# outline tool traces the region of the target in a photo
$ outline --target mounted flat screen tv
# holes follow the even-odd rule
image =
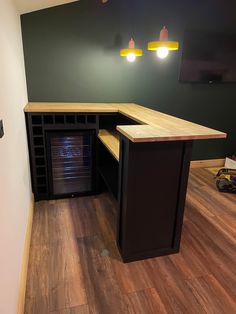
[[[210,83],[236,83],[236,34],[218,33],[199,31],[187,31],[184,38],[182,60],[179,80],[183,82]]]

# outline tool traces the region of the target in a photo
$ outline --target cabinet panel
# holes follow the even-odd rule
[[[174,142],[144,143],[133,143],[122,136],[121,140],[119,198],[119,211],[118,234],[117,239],[119,248],[124,261],[129,261],[177,252],[179,247],[188,175],[191,152],[191,143],[182,141]]]

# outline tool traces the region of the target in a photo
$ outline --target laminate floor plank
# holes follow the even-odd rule
[[[191,169],[189,179],[181,246],[180,253],[173,255],[145,260],[126,264],[122,263],[115,241],[117,212],[117,205],[107,192],[96,196],[92,196],[51,201],[43,201],[36,204],[34,215],[26,294],[25,314],[167,314],[177,313],[196,314],[231,314],[236,313],[236,195],[231,194],[219,193],[216,188],[213,174],[209,171],[204,169]]]
[[[111,314],[114,310],[118,313],[126,313],[128,307],[127,302],[127,297],[123,295],[119,287],[113,272],[110,260],[110,258],[102,255],[104,245],[99,237],[95,236],[96,237],[80,238],[78,240],[79,253],[82,258],[82,266],[85,279],[86,277],[85,285],[89,304],[91,313]]]
[[[170,259],[169,257],[161,257],[161,258],[148,261],[151,269],[150,274],[151,277],[154,281],[155,287],[158,293],[168,312],[169,313],[187,313],[191,314],[200,313],[204,313],[203,308],[199,303],[197,299],[193,294],[187,284],[184,275],[180,272],[178,270]]]
[[[218,257],[218,255],[211,246],[203,245],[202,240],[199,234],[193,241],[189,242],[189,246],[191,245],[196,254],[202,262],[203,266],[205,263],[205,267],[208,273],[215,276],[222,286],[228,293],[232,298],[236,300],[236,281],[234,273],[235,271],[235,257],[233,257],[229,264],[233,264],[233,268],[222,260],[222,252]],[[194,226],[190,223],[188,229],[187,227],[188,232],[187,234],[195,232]],[[236,302],[235,305],[236,308]]]
[[[115,221],[116,212],[114,209],[114,203],[110,205],[109,199],[105,193],[104,195],[99,196],[101,197],[93,199],[93,204],[96,209],[97,220],[99,227],[100,230],[103,230],[99,234],[103,241],[103,254],[111,256],[111,260],[121,261],[121,259],[116,245],[116,241],[114,241],[115,237],[115,233],[116,227]]]
[[[48,243],[49,241],[49,228],[48,215],[48,211],[50,206],[49,202],[43,201],[42,202],[38,202],[35,207],[33,219],[33,224],[31,240],[31,246],[42,244],[42,245]],[[51,225],[50,228],[52,227]]]
[[[187,282],[188,285],[198,301],[206,313],[211,314],[220,313],[235,314],[236,309],[234,300],[232,300],[226,292],[215,278],[214,276],[210,275],[211,276],[206,276],[198,278],[192,280]]]
[[[53,311],[49,313],[51,314],[90,314],[89,308],[88,305],[83,305],[79,306],[70,308],[62,309],[57,311]]]
[[[114,260],[112,262],[114,272],[115,272],[117,280],[119,283],[119,285],[124,293],[130,293],[139,291],[154,287],[154,283],[152,279],[148,276],[148,274],[146,266],[141,262],[134,262],[130,264],[123,264],[122,262],[118,262]]]
[[[192,208],[188,206],[187,216],[189,219],[188,223],[185,228],[191,229],[188,227],[192,226],[193,229],[189,231],[195,238],[195,244],[196,242],[200,243],[203,248],[209,255],[213,253],[215,260],[220,260],[223,264],[229,266],[233,266],[230,268],[236,272],[235,263],[236,253],[235,246],[226,235],[217,228],[212,224],[210,224],[206,218],[198,213]],[[197,230],[195,234],[193,234],[193,230]]]
[[[236,219],[235,204],[236,203],[231,200],[226,198],[223,198],[222,194],[218,193],[215,193],[215,189],[208,187],[204,187],[202,188],[194,189],[191,193],[187,198],[187,201],[191,202],[195,204],[196,204],[196,200],[199,207],[200,203],[205,210],[205,211],[209,211],[212,215],[219,215],[226,214],[230,216],[234,219]],[[224,206],[222,206],[222,201],[224,202]]]
[[[80,263],[80,259],[76,256],[79,256],[77,248],[77,244],[71,240],[67,240],[69,241],[63,243],[61,242],[56,243],[52,246],[50,246],[50,256],[51,254],[49,270],[50,274],[49,287],[50,288],[49,295],[49,307],[50,311],[82,305],[87,304],[87,299],[83,281],[82,273],[82,269]]]
[[[129,301],[129,306],[128,310],[130,314],[143,313],[151,313],[166,314],[168,313],[165,308],[164,304],[162,302],[160,297],[157,292],[155,288],[151,288],[149,289],[141,290],[136,292],[130,293],[127,295],[130,302]]]
[[[197,180],[199,182],[199,186],[197,188],[202,186],[206,186],[211,187],[215,189],[215,182],[214,175],[208,172],[206,169],[202,168],[197,168],[199,169],[191,169],[190,174],[190,180],[191,180],[193,176],[193,180]]]
[[[97,215],[99,223],[99,227],[103,230],[103,236],[104,248],[107,253],[111,258],[111,266],[116,278],[118,283],[121,288],[122,292],[129,293],[153,287],[153,282],[149,278],[147,274],[145,269],[145,265],[142,261],[138,262],[128,263],[124,264],[119,256],[115,240],[115,229],[116,207],[114,211],[114,204],[111,203],[111,199],[107,194],[103,194],[102,196],[94,200],[97,211]]]
[[[79,238],[94,236],[101,233],[101,230],[99,229],[96,212],[96,209],[93,203],[93,199],[96,197],[93,196],[89,197],[83,197],[69,200],[70,208],[70,213],[73,220],[74,227],[74,237]]]
[[[27,280],[27,289],[25,303],[25,313],[35,314],[48,313],[49,311],[49,279],[50,275],[49,268],[49,247],[46,245],[39,245],[37,246],[35,245],[31,247],[29,262]]]
[[[185,240],[183,235],[182,247],[181,252],[178,254],[174,254],[169,256],[170,260],[172,261],[176,268],[179,273],[180,271],[183,275],[185,280],[202,276],[210,274],[209,273],[209,272],[205,265],[205,261],[202,261],[190,244]],[[184,229],[183,234],[185,231]]]

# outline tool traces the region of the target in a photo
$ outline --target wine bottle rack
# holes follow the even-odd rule
[[[26,117],[28,138],[30,158],[32,185],[33,190],[36,200],[49,199],[51,198],[48,165],[48,156],[46,138],[46,134],[51,131],[72,130],[81,130],[86,129],[98,131],[99,119],[99,114],[79,113],[27,113]]]

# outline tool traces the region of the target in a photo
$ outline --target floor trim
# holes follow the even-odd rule
[[[26,233],[25,238],[23,255],[22,262],[20,277],[19,286],[19,294],[18,301],[17,314],[23,314],[24,312],[25,299],[26,285],[27,277],[28,265],[30,248],[31,236],[33,219],[34,205],[34,198],[33,193],[30,200],[28,218]]]
[[[200,160],[192,161],[190,167],[190,168],[194,169],[192,168],[202,168],[219,167],[223,167],[225,162],[225,159],[213,159],[209,160]]]

